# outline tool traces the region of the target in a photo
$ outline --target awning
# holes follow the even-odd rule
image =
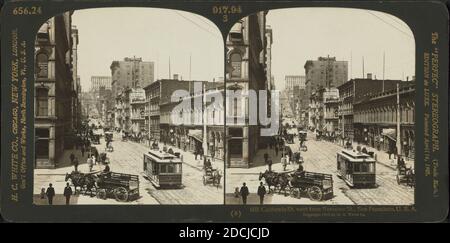
[[[194,129],[190,129],[188,132],[188,136],[189,136],[197,140],[202,143],[203,141],[203,137],[202,130],[195,129],[194,131]]]
[[[382,135],[385,136],[394,141],[396,141],[396,129],[383,129],[382,131]]]

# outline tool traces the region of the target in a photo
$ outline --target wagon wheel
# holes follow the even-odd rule
[[[107,194],[106,189],[98,189],[97,196],[97,198],[106,200],[107,198]]]
[[[300,190],[299,188],[291,187],[290,189],[290,193],[293,197],[298,198],[300,198]]]
[[[128,199],[128,192],[126,188],[122,187],[119,187],[114,189],[114,195],[116,200],[122,202],[126,202]]]
[[[201,178],[203,178],[203,185],[206,185],[207,183],[206,176],[205,175]]]
[[[308,195],[311,200],[319,201],[322,200],[323,194],[323,193],[320,187],[316,186],[312,186],[307,189],[307,191]]]

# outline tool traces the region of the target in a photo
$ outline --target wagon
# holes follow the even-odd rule
[[[331,199],[333,196],[333,179],[331,174],[325,174],[321,173],[311,172],[303,171],[305,172],[295,172],[290,174],[291,178],[289,183],[291,195],[292,195],[298,198],[303,194],[307,194],[310,199],[316,201]]]
[[[414,169],[412,168],[407,168],[404,166],[399,166],[397,169],[397,173],[396,178],[398,185],[405,184],[408,186],[413,187],[415,184],[415,176]]]
[[[98,175],[97,188],[97,197],[100,198],[105,199],[109,197],[114,197],[117,201],[124,202],[131,201],[139,198],[139,175],[134,175],[121,173],[111,172],[107,172],[105,173],[101,173]]]
[[[203,183],[203,185],[212,184],[212,185],[217,187],[217,189],[220,185],[220,183],[222,175],[221,171],[217,169],[205,169],[202,179]]]

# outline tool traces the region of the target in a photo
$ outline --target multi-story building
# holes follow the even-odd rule
[[[285,78],[285,89],[288,90],[293,90],[296,86],[300,88],[298,89],[305,89],[306,81],[306,77],[303,75],[286,75]]]
[[[340,127],[344,137],[353,140],[354,138],[353,115],[353,104],[357,103],[366,98],[374,94],[380,93],[384,90],[390,90],[395,88],[397,83],[402,81],[400,80],[386,80],[372,79],[371,74],[368,74],[368,77],[364,79],[352,79],[344,83],[338,87],[339,91],[340,98],[339,111],[339,127]]]
[[[145,90],[142,88],[135,88],[131,90],[130,94],[130,98],[131,120],[131,127],[132,133],[137,134],[142,134],[147,132],[148,127],[146,127],[146,121],[145,123],[146,118],[145,114],[146,100]]]
[[[74,104],[74,85],[73,65],[72,54],[74,48],[72,39],[74,34],[71,30],[71,18],[72,12],[67,12],[51,18],[42,25],[37,34],[35,44],[35,61],[36,65],[35,74],[35,161],[35,168],[55,168],[65,148],[68,148],[72,145],[68,138],[74,130],[73,124]]]
[[[397,151],[400,154],[408,158],[414,158],[415,154],[415,131],[414,127],[415,119],[415,82],[404,81],[395,83],[400,87],[390,88],[386,88],[384,92],[374,93],[368,95],[365,99],[361,99],[353,104],[354,128],[354,136],[355,140],[381,150],[388,151],[397,148],[397,139],[400,139],[400,145]],[[397,127],[400,126],[400,137],[397,136]],[[398,117],[397,113],[401,114]],[[397,101],[397,94],[399,98]]]
[[[305,76],[301,75],[286,75],[285,78],[285,87],[288,97],[289,101],[289,105],[290,105],[293,112],[294,117],[299,121],[301,117],[304,109],[307,109],[307,107],[304,107],[305,99],[304,94],[303,96],[299,93],[304,93],[305,87],[305,80],[306,80]],[[308,103],[307,101],[306,104]]]
[[[109,76],[91,76],[91,92],[97,92],[99,91],[101,87],[103,87],[108,90],[111,90],[111,82],[112,84],[111,77]]]
[[[266,73],[267,57],[265,53],[267,49],[266,45],[272,43],[267,41],[266,20],[266,16],[267,12],[258,12],[242,19],[233,26],[227,38],[226,44],[227,50],[227,96],[233,92],[241,91],[241,96],[229,98],[230,102],[226,112],[227,122],[226,132],[227,144],[226,163],[228,167],[248,167],[253,165],[253,159],[261,145],[267,142],[267,137],[260,137],[260,125],[249,123],[249,102],[248,91],[253,90],[257,92],[260,90],[268,90]],[[258,115],[259,109],[250,111]],[[233,106],[230,106],[233,99]]]
[[[113,61],[110,67],[111,71],[112,83],[112,87],[113,95],[115,96],[122,90],[129,88],[145,87],[154,81],[154,62],[143,61],[142,58],[135,58],[137,57],[130,58],[126,57],[121,61]]]
[[[181,81],[177,79],[162,79],[154,82],[144,88],[146,99],[147,122],[149,129],[149,139],[163,142],[187,151],[197,151],[202,147],[206,156],[211,156],[217,159],[222,159],[224,152],[224,113],[223,104],[220,102],[211,103],[212,99],[207,96],[215,97],[214,94],[220,93],[223,98],[224,92],[223,82],[189,81]],[[186,95],[175,100],[171,97],[175,91],[185,91]],[[182,102],[189,104],[187,107],[178,105]],[[205,120],[210,121],[214,122],[205,122]]]
[[[310,129],[319,131],[323,133],[335,133],[338,129],[338,119],[339,97],[339,92],[337,88],[322,88],[313,93],[310,97],[309,108],[309,114],[308,116],[309,120],[308,125]]]
[[[308,101],[310,95],[320,89],[325,88],[337,87],[339,86],[348,80],[348,61],[337,61],[335,57],[320,57],[316,60],[309,60],[304,64],[306,78],[305,82],[306,90],[306,101]]]

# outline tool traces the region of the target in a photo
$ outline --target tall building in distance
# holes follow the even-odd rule
[[[91,91],[94,92],[94,93],[99,91],[101,87],[105,88],[107,90],[111,90],[112,86],[111,85],[111,77],[109,76],[91,76]]]
[[[306,77],[303,75],[286,75],[285,78],[285,89],[288,90],[294,90],[294,87],[298,85],[299,89],[305,89]]]
[[[308,97],[314,92],[323,88],[335,88],[341,85],[348,80],[348,61],[338,61],[335,57],[331,57],[320,57],[316,60],[309,60],[304,64],[306,80],[305,82],[306,88],[306,93]]]
[[[305,100],[306,98],[304,94],[306,77],[303,75],[285,75],[285,88],[289,103],[293,112],[293,114],[298,121],[302,120],[302,111],[308,108],[307,106],[308,102]]]
[[[113,61],[110,67],[111,71],[112,83],[111,82],[113,95],[115,96],[122,90],[129,88],[141,88],[145,87],[154,81],[154,62],[144,61],[140,58],[133,57],[131,58],[127,57],[120,61]]]

